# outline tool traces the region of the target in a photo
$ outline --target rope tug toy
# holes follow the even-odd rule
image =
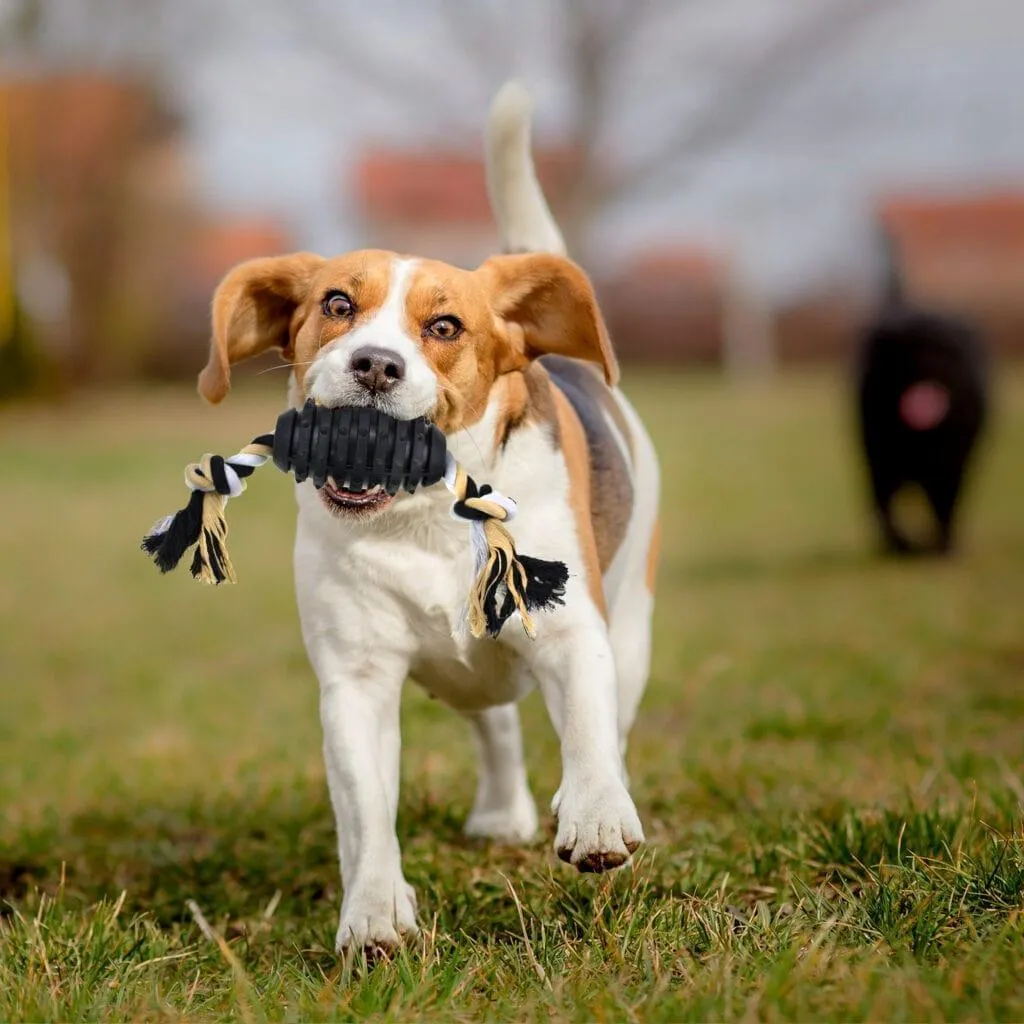
[[[142,541],[142,548],[164,573],[176,567],[190,547],[196,546],[190,568],[193,576],[206,584],[237,581],[226,547],[226,503],[246,490],[246,478],[271,459],[280,470],[293,473],[298,483],[311,476],[314,487],[321,489],[330,475],[337,486],[356,493],[380,485],[390,494],[443,482],[454,497],[451,514],[469,524],[475,575],[466,610],[468,628],[474,637],[498,636],[505,622],[517,611],[528,636],[536,636],[532,612],[562,604],[569,571],[564,563],[518,554],[506,525],[516,514],[516,502],[487,485],[478,486],[447,450],[445,435],[425,419],[397,420],[373,408],[325,408],[309,400],[301,410],[288,410],[279,417],[273,434],[260,435],[230,458],[208,454],[185,468],[185,482],[193,492],[186,507],[158,522]]]

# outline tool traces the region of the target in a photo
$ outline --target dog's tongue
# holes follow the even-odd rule
[[[921,431],[933,429],[941,423],[949,411],[949,394],[946,388],[933,381],[922,381],[911,386],[901,396],[899,406],[901,418],[907,426],[914,430]]]

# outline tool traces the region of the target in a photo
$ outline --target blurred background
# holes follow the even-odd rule
[[[881,285],[880,226],[888,228],[912,296],[974,314],[985,324],[996,352],[1024,351],[1024,132],[1019,130],[1024,67],[1018,56],[1024,10],[1016,0],[568,0],[379,2],[226,0],[0,0],[0,393],[59,392],[113,380],[190,376],[203,361],[211,290],[230,265],[249,257],[296,249],[330,253],[374,245],[474,265],[495,247],[481,160],[481,132],[488,101],[506,77],[519,76],[535,95],[537,161],[573,254],[593,275],[623,361],[714,365],[736,373],[765,373],[782,363],[845,358],[858,319]]]

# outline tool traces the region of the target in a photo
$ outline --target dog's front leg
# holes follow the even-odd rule
[[[399,944],[401,935],[416,932],[414,892],[404,880],[395,828],[399,790],[400,733],[399,704],[407,666],[398,659],[386,663],[379,658],[361,668],[344,665],[340,658],[331,671],[320,655],[321,709],[327,777],[336,818],[344,893],[336,942],[338,950],[363,947],[393,948]]]
[[[539,681],[548,711],[561,741],[563,777],[551,807],[559,819],[555,847],[559,856],[583,871],[602,871],[625,863],[645,837],[633,802],[626,788],[617,729],[617,688],[613,655],[603,623],[594,622],[538,641],[529,659],[531,670]]]

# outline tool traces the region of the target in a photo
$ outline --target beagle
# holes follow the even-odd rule
[[[376,407],[398,418],[429,417],[446,433],[450,450],[469,472],[519,500],[512,531],[521,550],[568,564],[565,606],[539,616],[533,642],[510,624],[496,641],[471,639],[459,626],[471,565],[462,524],[451,519],[447,494],[440,488],[393,496],[380,489],[351,494],[331,480],[318,492],[308,480],[297,486],[298,520],[294,565],[303,638],[318,680],[327,777],[336,821],[344,893],[336,948],[393,947],[416,930],[416,897],[404,878],[396,829],[400,754],[399,709],[402,687],[409,676],[469,719],[479,748],[479,780],[467,835],[525,842],[539,825],[526,774],[516,702],[538,684],[561,743],[562,779],[553,801],[558,855],[582,871],[602,871],[625,863],[644,838],[623,766],[626,741],[648,675],[657,535],[658,469],[653,447],[632,407],[617,388],[618,366],[589,280],[563,253],[564,245],[536,179],[530,151],[530,102],[521,87],[510,82],[495,99],[487,130],[488,183],[506,250],[470,272],[433,260],[370,250],[328,259],[307,253],[253,260],[231,270],[214,294],[211,354],[198,389],[212,403],[228,394],[231,364],[276,346],[292,364],[289,402]]]

